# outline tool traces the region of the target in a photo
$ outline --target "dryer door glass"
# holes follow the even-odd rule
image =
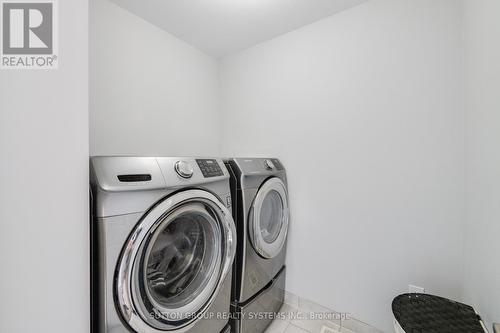
[[[260,227],[262,236],[265,242],[271,244],[275,241],[279,235],[281,229],[283,224],[283,202],[281,197],[279,193],[274,190],[270,190],[266,195],[263,201],[262,206],[260,213]]]
[[[286,242],[286,238],[288,229],[289,213],[287,195],[285,184],[278,178],[271,178],[262,185],[256,195],[249,217],[249,233],[252,244],[257,252],[264,258],[272,258],[279,254]]]

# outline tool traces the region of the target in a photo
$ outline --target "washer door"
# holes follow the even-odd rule
[[[250,213],[249,222],[249,233],[252,244],[255,250],[264,258],[272,258],[279,254],[285,244],[288,229],[289,217],[289,209],[286,188],[283,182],[278,178],[271,178],[263,184],[257,193]]]
[[[235,254],[236,231],[230,212],[216,197],[208,192],[199,190],[188,190],[169,197],[158,204],[141,219],[124,246],[118,266],[115,289],[118,308],[123,318],[131,328],[138,332],[160,332],[169,331],[184,332],[190,329],[212,303],[230,269]]]

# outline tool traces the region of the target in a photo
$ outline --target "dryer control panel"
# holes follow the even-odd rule
[[[207,178],[221,176],[223,176],[223,172],[216,159],[196,159],[196,161],[204,177]]]

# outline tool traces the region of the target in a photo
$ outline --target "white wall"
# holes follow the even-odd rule
[[[0,71],[0,222],[2,229],[0,233],[0,296],[0,332],[19,333],[31,332],[76,333],[89,333],[89,256],[88,205],[88,0],[83,0],[59,1],[59,70]]]
[[[466,239],[465,255],[466,259],[465,272],[465,300],[476,307],[486,321],[490,323],[493,321],[500,322],[500,266],[498,258],[500,251],[500,153],[499,147],[500,139],[500,42],[500,2],[496,0],[464,0],[465,77],[465,95],[467,134],[467,200]]]
[[[223,129],[222,152],[226,155],[278,155],[284,162],[289,174],[292,222],[288,256],[288,289],[339,311],[344,311],[388,331],[392,331],[390,303],[396,294],[407,291],[409,283],[424,286],[429,292],[460,299],[462,282],[464,169],[463,164],[463,115],[460,97],[461,3],[454,0],[373,0],[365,4],[221,60]]]
[[[186,155],[211,155],[219,152],[217,131],[219,127],[218,106],[218,68],[215,60],[153,25],[106,0],[91,0],[90,27],[90,155]]]

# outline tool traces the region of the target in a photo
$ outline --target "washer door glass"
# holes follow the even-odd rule
[[[182,309],[192,302],[207,285],[215,270],[220,267],[220,250],[221,232],[216,221],[201,205],[192,204],[174,213],[162,223],[153,236],[146,251],[143,277],[147,296],[156,308],[169,309]]]
[[[146,315],[153,315],[154,319],[153,325],[159,328],[165,328],[162,324],[177,326],[192,320],[213,294],[219,280],[222,264],[222,232],[216,216],[210,208],[200,203],[191,202],[178,207],[164,216],[158,222],[150,237],[145,240],[140,261],[135,265],[136,301],[141,303],[141,307]]]
[[[286,188],[284,183],[278,178],[271,178],[264,183],[256,194],[249,218],[249,231],[250,239],[255,250],[264,258],[272,258],[279,254],[286,242],[289,219],[289,212]]]

